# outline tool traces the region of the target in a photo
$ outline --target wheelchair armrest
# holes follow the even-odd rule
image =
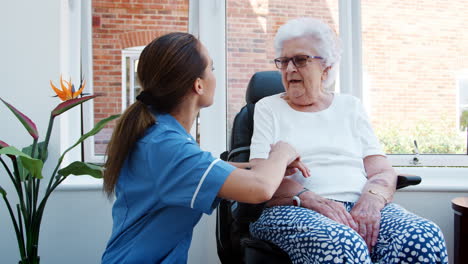
[[[220,154],[220,159],[224,161],[227,161],[228,160],[228,156],[229,152],[227,151],[225,151]]]
[[[421,178],[420,176],[405,174],[399,174],[397,180],[397,184],[396,189],[400,189],[405,187],[413,185],[417,185],[421,182]]]
[[[220,159],[224,160],[225,161],[231,161],[233,157],[234,157],[242,153],[249,153],[250,151],[250,146],[247,146],[243,147],[239,147],[234,149],[230,151],[225,151],[220,154]]]
[[[249,153],[250,151],[250,146],[246,146],[242,147],[239,147],[232,150],[227,154],[227,161],[232,160],[233,157],[239,154],[244,153]]]

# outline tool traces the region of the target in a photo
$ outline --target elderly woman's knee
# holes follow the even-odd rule
[[[304,232],[298,235],[293,242],[290,252],[291,257],[298,263],[305,259],[312,260],[313,263],[370,263],[369,253],[365,242],[359,234],[352,229],[346,226],[339,224],[322,227],[318,233],[316,228],[314,232]]]
[[[444,238],[440,228],[436,224],[428,220],[423,223],[419,223],[418,225],[414,225],[408,228],[406,234],[407,238],[407,244],[411,246],[414,245],[416,249],[427,247],[431,247],[436,246],[440,244],[444,244]]]
[[[352,250],[358,250],[360,249],[367,250],[365,241],[363,239],[356,231],[347,226],[339,224],[338,227],[334,226],[330,226],[326,228],[326,235],[328,236],[324,236],[316,237],[317,241],[321,242],[321,247],[335,248],[339,248],[345,251]]]

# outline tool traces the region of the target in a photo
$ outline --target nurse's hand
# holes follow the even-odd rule
[[[295,173],[296,169],[299,169],[304,176],[305,177],[309,177],[310,173],[307,167],[302,162],[299,155],[295,149],[289,144],[283,141],[278,141],[277,143],[273,144],[270,145],[271,149],[270,148],[270,153],[275,152],[279,152],[283,155],[287,155],[289,157],[288,162],[288,166],[285,175],[290,175],[294,173]]]
[[[299,159],[301,158],[298,158],[295,160],[290,164],[289,165],[286,170],[285,176],[289,176],[295,174],[297,171],[298,170],[302,173],[303,177],[307,178],[310,177],[310,171],[306,165]]]
[[[299,158],[299,155],[293,147],[289,144],[283,141],[278,141],[277,143],[273,144],[270,145],[270,155],[275,152],[281,153],[281,155],[284,155],[289,158],[288,159],[287,163],[288,165],[295,161],[295,160]]]

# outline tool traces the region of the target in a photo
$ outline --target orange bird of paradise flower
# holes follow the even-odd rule
[[[81,83],[80,82],[80,87],[78,91],[75,91],[74,85],[72,84],[71,79],[68,81],[62,79],[62,76],[60,76],[60,81],[61,89],[57,88],[50,80],[50,84],[52,88],[58,97],[63,101],[65,101],[76,98],[81,94],[84,88],[86,83],[85,81]]]

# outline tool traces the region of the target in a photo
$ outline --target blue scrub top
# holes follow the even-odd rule
[[[211,214],[218,202],[217,194],[228,176],[235,168],[222,160],[216,159],[208,152],[202,151],[194,139],[185,130],[175,118],[168,114],[157,114],[156,119],[156,124],[149,128],[143,138],[138,141],[132,153],[127,158],[121,170],[115,190],[116,198],[112,211],[113,221],[112,234],[102,258],[102,263],[140,263],[186,263],[192,236],[193,229],[201,217],[202,213]]]

